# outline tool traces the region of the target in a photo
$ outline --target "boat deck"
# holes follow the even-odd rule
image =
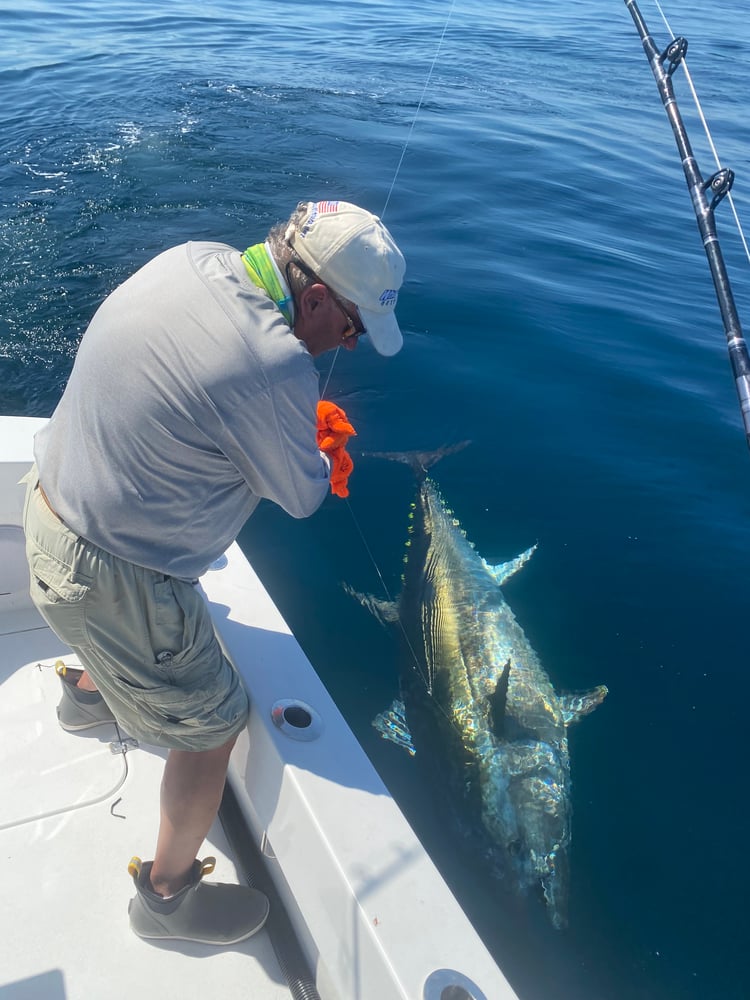
[[[150,999],[178,994],[183,998],[218,996],[279,1000],[291,996],[266,931],[225,950],[187,942],[149,943],[138,938],[129,930],[127,908],[135,890],[125,868],[132,854],[152,858],[158,819],[158,797],[165,750],[144,746],[117,753],[123,736],[113,724],[76,734],[65,733],[58,725],[55,711],[61,687],[53,666],[58,657],[73,666],[75,661],[51,632],[29,613],[24,630],[0,636],[0,853],[4,861],[1,930],[0,999],[11,1000],[91,1000],[96,997]],[[214,880],[243,882],[220,824],[216,821],[203,851],[218,858]]]

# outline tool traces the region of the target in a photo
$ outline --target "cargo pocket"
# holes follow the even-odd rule
[[[29,561],[32,586],[35,584],[46,600],[52,603],[76,603],[82,600],[90,590],[89,585],[78,582],[75,578],[76,574],[70,567],[44,552],[38,549],[30,553]]]
[[[156,660],[163,664],[167,663],[166,651],[171,654],[169,658],[170,681],[180,683],[171,671],[200,660],[210,654],[211,647],[215,642],[214,630],[205,601],[192,585],[173,577],[168,577],[162,582],[155,582],[154,587],[155,613],[151,637]]]
[[[30,596],[42,616],[61,640],[75,649],[88,644],[88,638],[85,617],[85,599],[89,592],[89,586],[76,580],[75,574],[69,567],[37,548],[29,553],[30,581]]]
[[[198,751],[212,749],[223,744],[243,728],[247,720],[249,705],[245,691],[229,664],[223,661],[218,676],[209,669],[206,676],[196,675],[189,684],[158,685],[145,688],[137,687],[130,682],[121,678],[128,689],[125,695],[127,705],[122,722],[129,733],[146,742],[175,749]]]

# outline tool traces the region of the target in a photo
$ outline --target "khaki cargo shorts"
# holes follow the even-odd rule
[[[148,744],[197,752],[217,748],[241,731],[246,723],[249,709],[248,698],[241,679],[220,648],[205,601],[195,585],[121,560],[76,535],[51,511],[40,494],[35,467],[27,476],[24,522],[33,602],[58,637],[71,648],[96,684],[124,732]]]

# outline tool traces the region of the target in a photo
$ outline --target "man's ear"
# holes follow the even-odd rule
[[[299,294],[300,302],[304,311],[311,313],[320,305],[325,301],[328,296],[328,290],[324,284],[320,283],[316,283],[307,287]]]

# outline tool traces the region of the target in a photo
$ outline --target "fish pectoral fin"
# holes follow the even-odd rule
[[[371,612],[374,616],[382,625],[386,626],[397,622],[399,617],[398,606],[395,602],[380,600],[371,595],[361,593],[356,591],[347,584],[343,584],[344,590],[352,597],[359,601],[365,608]]]
[[[490,727],[496,738],[501,739],[504,733],[508,686],[511,661],[509,657],[492,693],[488,695]]]
[[[523,552],[514,559],[502,564],[492,565],[483,559],[481,561],[487,573],[495,582],[498,586],[502,586],[505,582],[517,572],[526,564],[537,549],[537,544],[535,544]]]
[[[387,711],[378,714],[372,722],[373,727],[378,731],[383,738],[399,746],[413,756],[416,752],[406,718],[404,702],[396,698]]]
[[[566,726],[576,722],[581,718],[591,713],[602,703],[608,692],[607,686],[600,685],[585,692],[573,694],[565,694],[560,697],[560,702],[564,721]]]

